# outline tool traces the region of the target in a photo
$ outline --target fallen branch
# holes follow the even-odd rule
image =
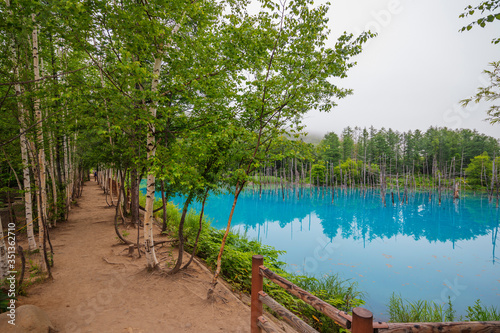
[[[173,242],[178,241],[175,239],[171,240],[167,240],[161,241],[156,242],[156,241],[153,242],[153,246],[159,245],[161,244]]]
[[[124,263],[119,263],[111,262],[104,257],[102,257],[103,260],[109,264],[120,265],[124,265],[126,268],[126,264]]]
[[[163,210],[163,207],[160,207],[155,209],[154,208],[153,213],[155,213],[159,211]],[[144,207],[140,205],[139,204],[139,209],[142,211],[146,212],[146,211],[145,207]]]

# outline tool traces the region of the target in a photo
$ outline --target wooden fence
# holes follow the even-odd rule
[[[260,333],[264,331],[268,333],[277,332],[263,316],[263,303],[278,314],[289,324],[299,332],[312,333],[317,331],[273,299],[263,291],[263,277],[268,279],[332,319],[340,326],[354,333],[466,333],[500,333],[500,321],[488,322],[452,322],[430,323],[396,323],[374,322],[372,313],[367,309],[355,307],[352,316],[334,307],[276,274],[263,265],[263,255],[254,255],[252,259],[251,318],[251,333]]]

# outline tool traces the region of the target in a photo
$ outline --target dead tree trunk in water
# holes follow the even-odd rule
[[[497,165],[495,173],[496,183],[496,207],[498,210],[499,206],[499,184],[498,173],[499,175],[498,169],[500,169],[500,167]]]
[[[439,200],[438,198],[439,204],[440,206],[441,204],[441,174],[439,174],[438,177],[438,192]]]
[[[382,202],[384,206],[385,207],[386,207],[385,192],[384,183],[386,182],[384,181],[385,175],[385,166],[384,164],[383,166],[381,162],[382,167],[381,166],[380,177],[380,190]]]
[[[491,203],[493,199],[495,187],[494,188],[495,180],[495,155],[493,156],[492,169],[491,186],[490,188],[489,195],[490,200],[488,201]]]

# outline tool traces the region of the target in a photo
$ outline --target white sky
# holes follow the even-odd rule
[[[402,131],[419,129],[424,130],[431,126],[454,128],[471,128],[500,139],[500,125],[491,125],[485,121],[487,105],[473,105],[465,109],[460,106],[459,101],[474,95],[478,86],[485,85],[483,70],[488,68],[490,62],[500,60],[500,44],[491,44],[492,39],[500,36],[500,20],[489,24],[483,29],[477,26],[468,32],[459,33],[459,29],[473,20],[458,18],[466,6],[480,4],[478,0],[332,0],[329,14],[332,44],[343,31],[351,32],[356,35],[365,30],[375,31],[380,34],[366,45],[362,54],[355,58],[358,64],[348,73],[348,78],[340,81],[339,86],[354,89],[354,94],[340,101],[338,106],[328,114],[312,111],[307,114],[304,122],[311,134],[324,134],[332,130],[338,134],[347,126],[386,128]]]

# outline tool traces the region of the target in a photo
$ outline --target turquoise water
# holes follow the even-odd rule
[[[291,192],[284,198],[272,190],[261,192],[249,190],[240,195],[232,223],[233,230],[287,252],[279,258],[287,263],[289,271],[319,276],[338,273],[344,278],[357,281],[361,290],[366,292],[366,307],[372,311],[376,319],[387,320],[387,302],[394,291],[409,300],[425,299],[444,305],[451,298],[458,315],[465,315],[467,306],[472,305],[478,297],[484,305],[500,307],[500,266],[499,255],[495,253],[499,226],[499,209],[492,207],[485,196],[471,195],[454,202],[449,198],[443,198],[441,206],[434,199],[429,203],[428,193],[417,193],[410,196],[408,204],[391,204],[390,194],[386,197],[387,207],[382,206],[379,192],[341,191],[337,189],[332,204],[332,193],[315,189],[311,190],[305,189],[298,193]],[[219,228],[225,228],[233,199],[232,195],[209,196],[204,213],[212,219],[212,226]],[[180,205],[182,199],[175,199],[176,203]],[[201,205],[195,204],[195,209],[199,209]]]

